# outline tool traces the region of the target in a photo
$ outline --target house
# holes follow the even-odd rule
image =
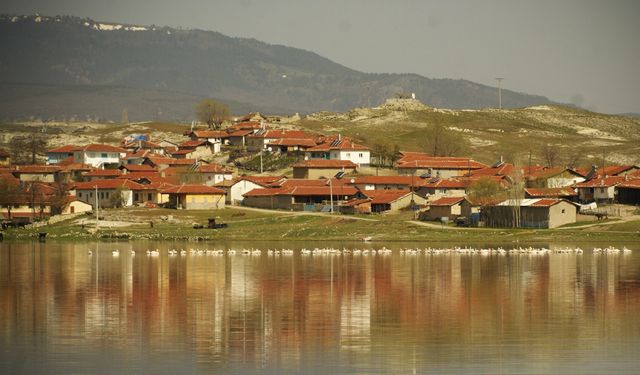
[[[157,170],[151,166],[146,164],[122,164],[118,169],[124,174],[139,172],[157,172]]]
[[[354,178],[353,177],[351,184],[359,189],[364,191],[373,190],[408,190],[412,187],[415,191],[419,187],[423,185],[424,180],[416,176],[359,176]]]
[[[412,208],[417,209],[418,207],[426,205],[427,202],[425,198],[415,193],[408,190],[371,190],[362,192],[361,191],[360,198],[366,198],[370,201],[364,204],[370,206],[370,212],[377,213],[388,211],[395,211]],[[358,209],[358,211],[363,211],[362,209]],[[346,204],[350,202],[345,202]]]
[[[331,201],[333,202],[335,211],[340,203],[351,198],[357,194],[358,190],[351,186],[346,186],[334,187],[327,182],[324,186],[302,186],[276,187],[257,189],[252,190],[244,194],[243,205],[252,207],[272,209],[280,209],[298,211],[312,211],[329,210]]]
[[[103,170],[98,169],[82,173],[82,180],[86,182],[89,181],[99,180],[106,179],[114,179],[120,177],[123,173],[118,169],[105,169]]]
[[[37,181],[51,183],[61,181],[60,173],[63,169],[62,167],[54,165],[22,165],[13,167],[12,174],[22,182]]]
[[[633,179],[629,179],[622,182],[616,186],[617,194],[617,201],[622,204],[636,205],[640,205],[640,175],[639,178]]]
[[[165,155],[165,147],[159,143],[153,142],[147,139],[133,138],[127,137],[122,143],[122,147],[126,152],[134,153],[142,151],[146,151],[160,155]]]
[[[556,188],[525,188],[525,198],[560,198],[569,200],[573,200],[577,199],[578,195],[577,191],[570,187],[560,187]]]
[[[500,203],[496,205],[483,208],[482,215],[486,226],[491,227],[510,227],[533,228],[554,228],[559,226],[576,222],[577,214],[579,205],[563,199],[543,198],[539,199],[525,199],[517,201],[509,200]],[[517,221],[519,217],[519,226]]]
[[[283,181],[287,178],[284,176],[256,176],[258,175],[249,176],[245,175],[239,177],[232,183],[228,189],[227,200],[227,204],[237,205],[242,204],[244,198],[244,194],[255,189],[262,189],[270,187],[275,184]]]
[[[133,191],[146,189],[142,185],[127,179],[108,179],[104,180],[97,180],[93,181],[76,183],[73,189],[77,199],[95,207],[96,200],[100,208],[111,208],[121,206],[125,207],[133,205]]]
[[[170,153],[172,157],[180,159],[196,159],[209,158],[213,155],[220,152],[221,148],[221,144],[219,141],[213,142],[209,140],[191,140],[183,142],[179,145],[179,149]]]
[[[144,160],[143,164],[148,165],[157,170],[160,171],[170,167],[175,167],[188,168],[196,163],[196,159],[179,159],[164,157],[160,157],[153,155],[155,156],[147,156]]]
[[[443,197],[431,202],[428,210],[420,217],[426,220],[437,220],[444,218],[454,219],[460,216],[465,216],[462,211],[462,204],[466,199],[463,197]]]
[[[73,158],[75,150],[79,147],[72,145],[67,145],[49,150],[46,153],[46,159],[47,157],[46,164],[48,165],[53,164],[57,164],[69,158]]]
[[[464,197],[466,194],[466,190],[468,187],[474,180],[466,178],[460,178],[456,179],[454,178],[444,179],[436,177],[436,178],[425,178],[419,186],[418,186],[416,191],[421,195],[427,197],[431,201],[444,197]]]
[[[640,172],[640,166],[636,165],[616,165],[606,166],[602,168],[599,168],[594,164],[590,170],[581,170],[579,171],[585,175],[586,180],[611,176],[623,176],[625,175],[632,176]]]
[[[222,165],[216,164],[210,164],[198,163],[190,167],[186,172],[182,174],[182,181],[186,183],[204,184],[210,186],[212,186],[220,183],[224,180],[231,180],[233,177],[233,172]]]
[[[397,169],[399,174],[404,175],[412,175],[428,177],[432,177],[447,178],[463,176],[473,173],[473,171],[483,169],[489,167],[486,165],[465,157],[437,157],[405,158],[400,159],[397,163]]]
[[[249,151],[255,152],[268,149],[268,144],[281,139],[297,139],[295,140],[305,139],[314,140],[315,136],[299,130],[287,130],[265,129],[261,129],[256,132],[246,137],[246,144]]]
[[[357,165],[349,160],[337,160],[315,159],[301,161],[293,165],[293,177],[301,179],[310,179],[327,178],[332,177],[339,172],[344,172],[348,174],[356,172]]]
[[[609,176],[611,177],[593,178],[593,179],[575,184],[573,187],[577,189],[579,201],[585,203],[595,202],[602,203],[613,203],[616,199],[616,186],[626,181],[627,180],[625,176]]]
[[[225,207],[225,191],[215,187],[203,185],[187,184],[181,184],[181,185],[168,188],[161,191],[164,194],[168,195],[169,205],[181,209],[205,210],[212,209],[221,209]]]
[[[326,137],[322,139],[321,143],[313,147],[307,148],[305,152],[305,159],[308,160],[320,159],[350,161],[359,166],[368,166],[370,163],[370,151],[368,147],[353,142],[350,138],[344,137],[343,138],[339,133],[337,137]]]
[[[59,203],[54,202],[57,198],[52,195],[43,195],[34,199],[27,193],[17,196],[12,206],[10,211],[4,206],[0,207],[0,218],[7,219],[23,222],[31,222],[36,219],[44,219],[56,214],[63,215],[78,213],[88,212],[92,210],[92,206],[86,203],[82,202],[71,196],[65,198],[65,202]]]
[[[302,152],[316,146],[316,142],[312,139],[308,138],[283,138],[270,141],[267,144],[267,149],[271,149],[271,152],[286,154],[284,153]]]
[[[527,186],[530,187],[556,188],[570,186],[585,181],[585,176],[576,170],[574,169],[563,167],[545,167],[534,166],[530,167],[523,167],[523,175],[526,180]]]
[[[120,162],[120,160],[126,156],[126,151],[118,147],[104,144],[90,144],[85,146],[76,148],[74,151],[74,163],[88,164],[96,168],[104,169],[105,166],[112,165],[117,166]]]

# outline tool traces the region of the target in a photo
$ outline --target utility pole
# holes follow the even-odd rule
[[[96,184],[95,187],[95,202],[96,220],[96,230],[98,229],[99,223],[98,204],[99,204],[98,199],[98,188]]]
[[[502,105],[501,90],[501,82],[505,79],[501,77],[498,77],[494,79],[497,81],[498,85],[498,91],[499,107],[500,111],[502,109]]]
[[[330,177],[329,181],[330,191],[330,203],[331,207],[330,212],[332,214],[334,213],[333,202],[333,195],[332,184],[332,180]]]

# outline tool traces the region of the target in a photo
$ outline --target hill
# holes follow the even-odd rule
[[[35,116],[97,117],[118,121],[124,106],[135,116],[146,117],[150,111],[162,119],[181,120],[186,112],[185,103],[203,97],[213,97],[231,103],[247,103],[255,110],[266,112],[277,111],[284,114],[297,112],[306,113],[323,110],[342,111],[361,106],[371,106],[398,93],[416,93],[417,97],[433,106],[444,108],[480,108],[496,106],[496,88],[464,80],[432,79],[413,74],[372,74],[355,71],[308,51],[241,38],[232,38],[216,32],[162,27],[112,24],[74,17],[12,16],[0,16],[0,47],[5,53],[0,54],[0,83],[19,85],[20,96],[1,95],[12,99],[12,105],[1,108],[0,116],[5,120],[23,119]],[[503,90],[503,106],[511,108],[550,104],[548,98]],[[69,100],[54,99],[56,92],[62,92]],[[39,96],[40,101],[37,109],[30,101]],[[135,99],[152,97],[151,103]],[[124,94],[124,88],[137,89]],[[83,93],[91,92],[85,99]],[[96,102],[103,103],[98,109]]]

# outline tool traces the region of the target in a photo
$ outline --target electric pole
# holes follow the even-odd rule
[[[498,91],[499,107],[500,111],[502,109],[502,105],[501,90],[501,82],[505,79],[501,77],[498,77],[494,79],[497,81],[498,85]]]

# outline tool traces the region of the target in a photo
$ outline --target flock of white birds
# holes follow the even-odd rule
[[[515,255],[524,254],[535,255],[558,254],[581,254],[585,251],[580,248],[565,247],[561,248],[527,247],[521,247],[506,249],[501,247],[493,248],[456,247],[450,248],[432,248],[399,248],[398,253],[402,256],[433,255],[446,254],[486,255]],[[223,256],[227,255],[258,256],[265,254],[270,257],[277,256],[293,256],[295,251],[291,249],[268,249],[264,251],[256,248],[245,248],[241,250],[208,249],[192,248],[187,250],[183,249],[170,249],[165,252],[170,256]],[[380,255],[391,255],[393,251],[385,247],[378,249],[340,249],[331,247],[317,248],[311,249],[303,248],[298,252],[303,256],[353,255],[357,256]],[[596,255],[601,254],[628,254],[632,251],[626,247],[620,248],[610,246],[605,248],[593,248],[592,253]],[[145,254],[152,257],[161,255],[161,249],[147,249]],[[120,256],[121,250],[111,250],[114,257]],[[136,255],[136,251],[130,250],[131,257]],[[88,255],[93,255],[93,251],[88,249]]]

